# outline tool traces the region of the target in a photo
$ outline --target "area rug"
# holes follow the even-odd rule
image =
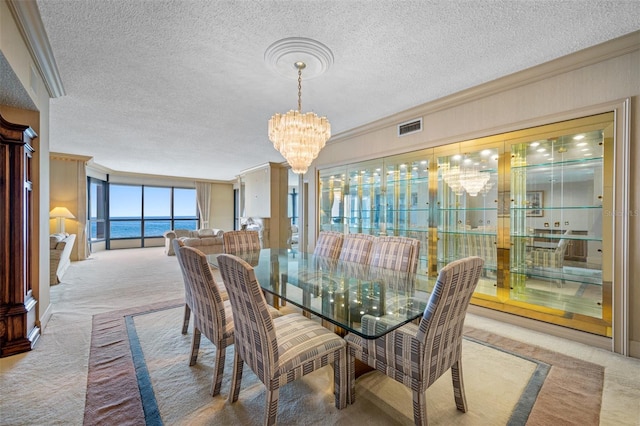
[[[173,300],[94,316],[84,421],[86,425],[110,424],[135,425],[261,424],[263,419],[264,387],[246,367],[238,402],[231,404],[227,401],[234,348],[228,348],[221,396],[213,397],[209,395],[213,370],[213,346],[203,337],[197,365],[188,367],[191,332],[184,336],[180,332],[184,301]],[[598,425],[604,374],[601,366],[479,330],[466,327],[463,351],[463,365],[469,412],[460,414],[455,408],[450,376],[439,379],[427,392],[428,421],[433,425],[475,425],[479,424],[506,425]],[[350,424],[354,422],[373,424],[413,424],[410,390],[377,372],[370,372],[356,381],[356,403],[338,411],[333,404],[330,368],[325,368],[281,389],[278,424]]]

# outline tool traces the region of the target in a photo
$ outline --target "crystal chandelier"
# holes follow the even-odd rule
[[[469,195],[475,197],[485,186],[488,182],[490,178],[489,173],[483,173],[476,169],[469,169],[461,172],[460,178],[460,182]]]
[[[275,147],[283,156],[291,167],[294,173],[304,174],[312,162],[318,155],[331,135],[331,127],[326,117],[318,117],[314,112],[302,113],[301,102],[301,91],[302,71],[307,65],[303,62],[296,62],[295,66],[298,70],[298,109],[289,111],[285,114],[275,113],[270,120],[268,126],[269,138]]]
[[[485,189],[489,185],[490,173],[482,172],[475,168],[462,168],[458,166],[454,166],[452,167],[446,167],[442,174],[444,180],[451,189],[456,195],[462,195],[465,191],[471,196],[475,197]]]

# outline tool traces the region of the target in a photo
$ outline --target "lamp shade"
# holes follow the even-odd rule
[[[57,227],[57,233],[65,233],[65,219],[75,219],[75,216],[65,207],[56,207],[50,211],[50,218],[55,218]]]
[[[50,218],[64,218],[75,219],[75,216],[65,207],[56,207],[50,211]]]

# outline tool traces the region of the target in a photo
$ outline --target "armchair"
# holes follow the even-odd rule
[[[64,274],[70,265],[70,257],[76,238],[76,234],[59,233],[50,235],[50,285],[59,284]]]
[[[562,268],[564,264],[564,257],[569,241],[563,238],[559,240],[558,245],[554,248],[546,248],[534,247],[530,252],[530,262],[532,267],[553,268]],[[570,231],[567,231],[564,235],[568,235]]]

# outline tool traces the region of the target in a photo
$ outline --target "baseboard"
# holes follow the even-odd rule
[[[473,314],[520,327],[558,337],[574,341],[591,346],[613,352],[613,342],[611,338],[601,336],[548,323],[486,308],[474,305],[470,305],[467,311]],[[640,343],[637,348],[639,354],[640,352]]]
[[[46,310],[41,314],[39,323],[40,322],[39,326],[42,334],[51,318],[53,313],[53,305],[50,303]]]

